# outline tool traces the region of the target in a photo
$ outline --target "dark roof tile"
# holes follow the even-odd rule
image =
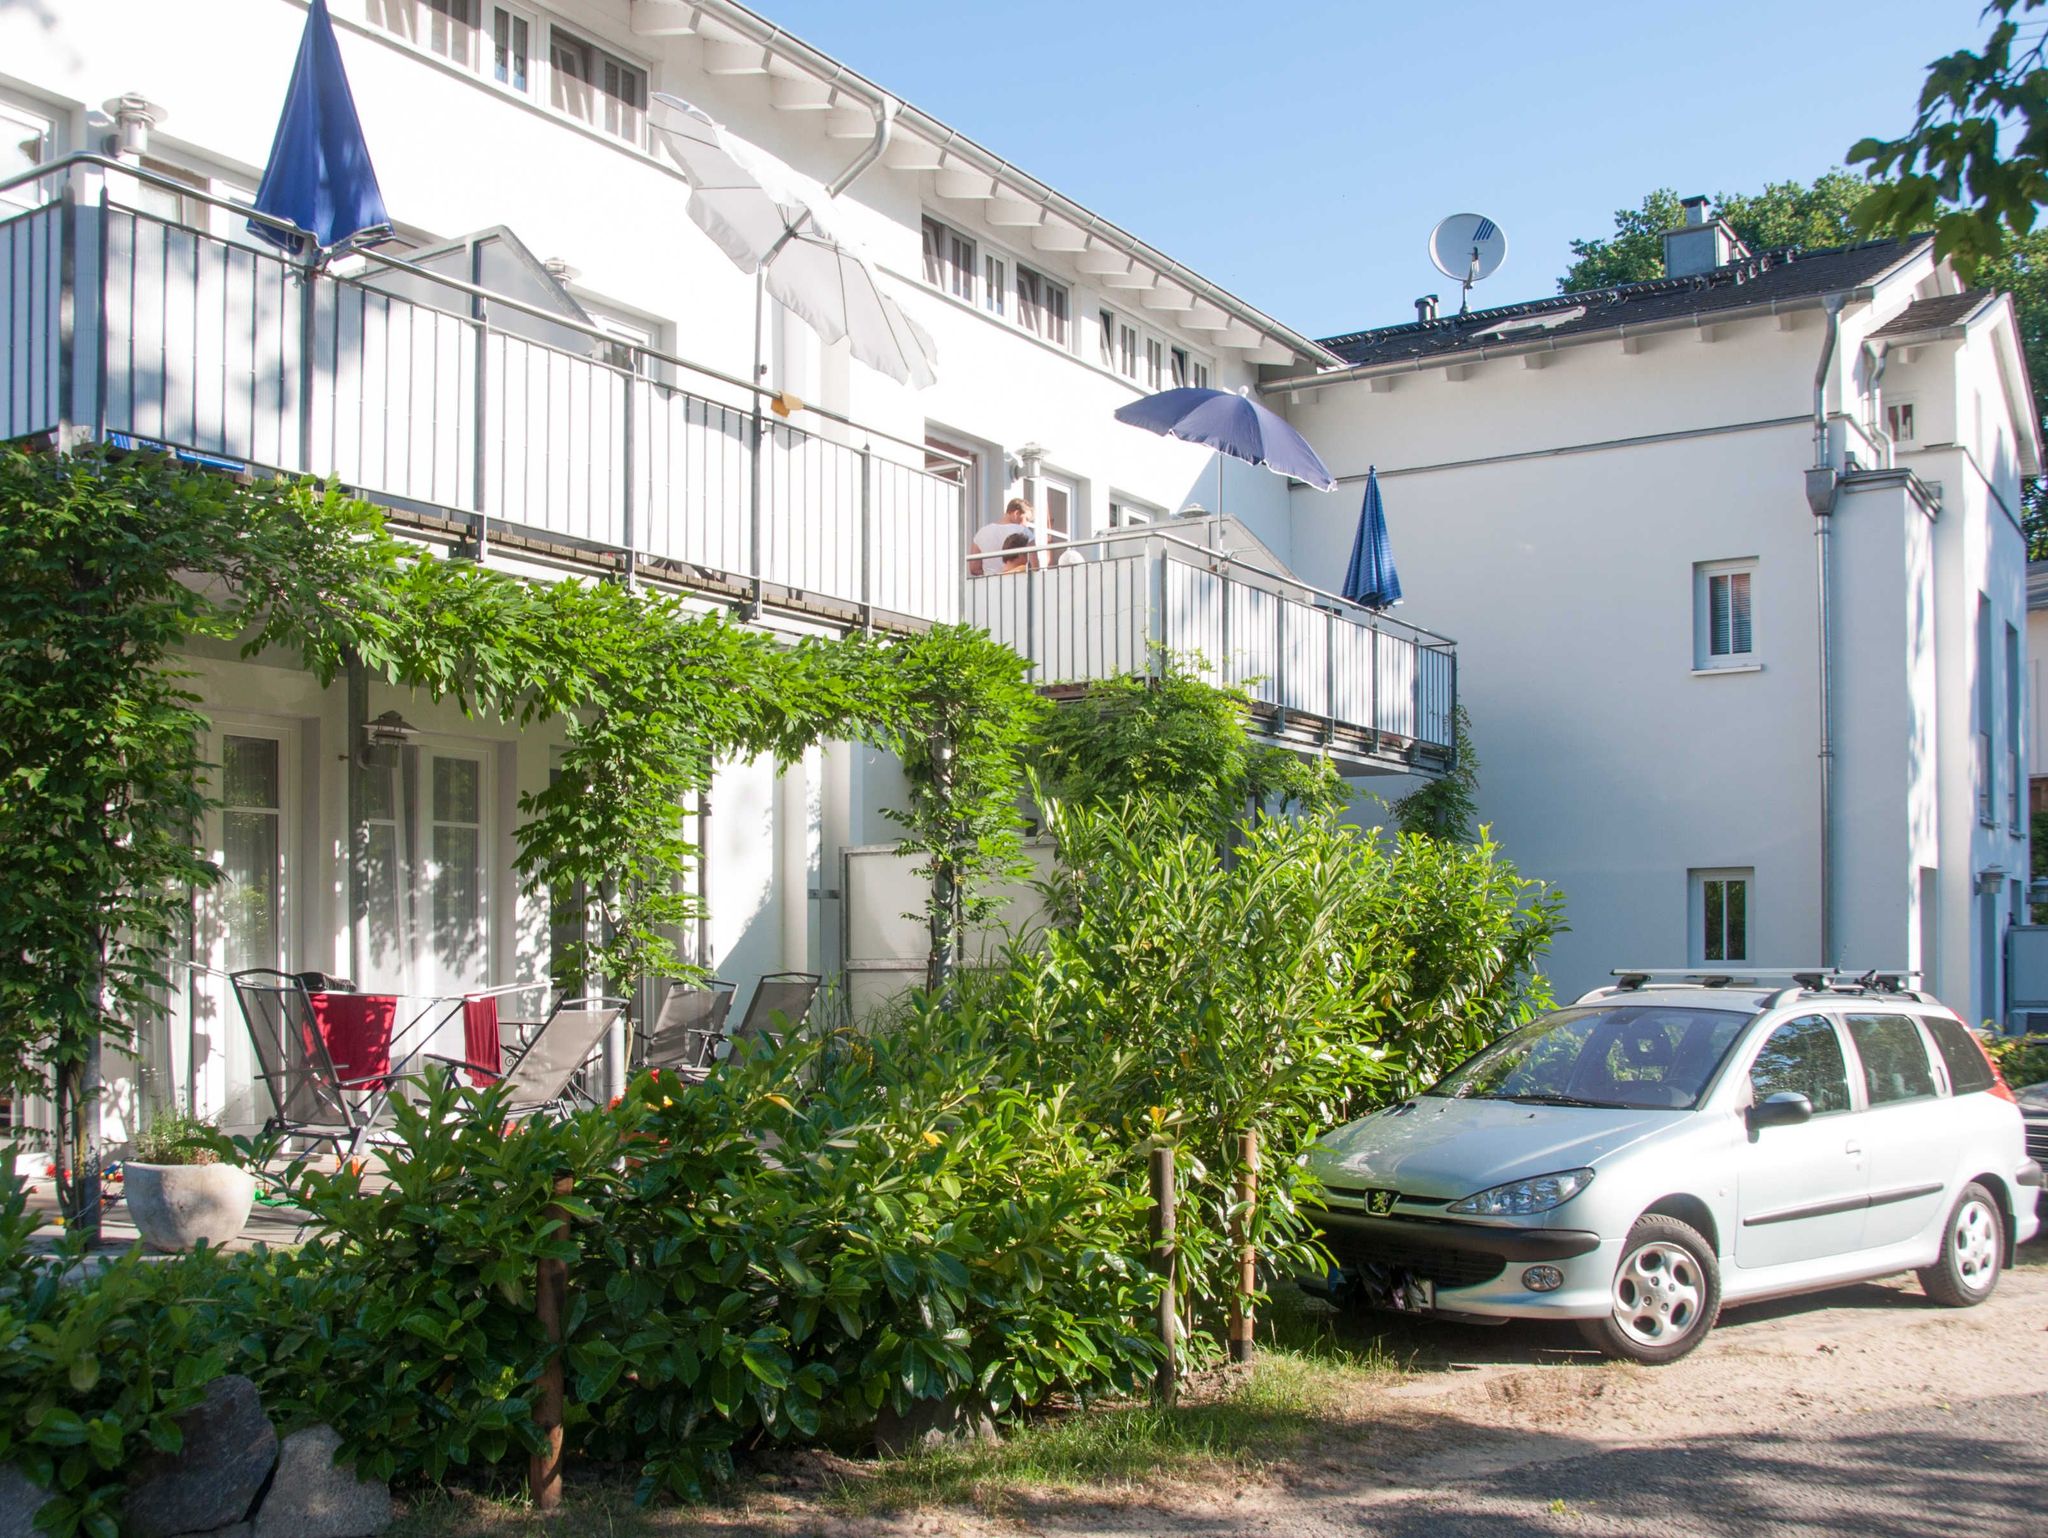
[[[1905,241],[1885,240],[1811,251],[1783,250],[1763,253],[1694,277],[1663,279],[1567,294],[1497,308],[1324,338],[1324,344],[1354,367],[1397,363],[1516,343],[1540,337],[1559,338],[1812,296],[1868,283],[1917,251],[1931,238],[1921,234]]]
[[[1916,300],[1883,326],[1869,334],[1872,339],[1911,334],[1939,329],[1962,321],[1993,296],[1994,290],[1972,289],[1956,294]]]

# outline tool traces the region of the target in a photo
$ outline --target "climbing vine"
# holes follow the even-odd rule
[[[61,1190],[70,1214],[89,1210],[91,1062],[96,1043],[132,1044],[135,1023],[153,1012],[193,892],[219,879],[194,837],[209,805],[199,700],[184,687],[177,659],[190,643],[209,639],[295,655],[325,686],[348,668],[455,703],[472,718],[565,723],[567,744],[550,785],[522,796],[516,865],[529,892],[585,891],[599,911],[571,965],[607,977],[692,975],[672,937],[695,916],[687,812],[721,760],[769,754],[786,763],[826,736],[865,741],[902,754],[912,794],[898,817],[933,877],[933,976],[958,952],[961,926],[981,914],[980,885],[1015,864],[1019,742],[1037,705],[1016,655],[975,631],[946,626],[906,640],[780,640],[673,597],[600,582],[533,583],[403,544],[368,505],[306,484],[237,481],[156,458],[88,451],[67,457],[0,449],[0,1080],[52,1083],[59,1115]]]

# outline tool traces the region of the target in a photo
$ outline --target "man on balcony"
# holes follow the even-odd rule
[[[1010,499],[999,520],[984,525],[975,533],[970,546],[970,573],[977,576],[994,575],[1007,568],[1003,553],[1010,548],[1010,539],[1022,529],[1027,534],[1026,547],[1038,543],[1035,511],[1030,502],[1020,497]]]

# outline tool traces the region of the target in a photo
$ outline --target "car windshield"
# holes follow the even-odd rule
[[[1494,1043],[1424,1093],[1431,1096],[1609,1108],[1693,1109],[1752,1014],[1730,1010],[1630,1004],[1569,1009],[1552,1014]]]

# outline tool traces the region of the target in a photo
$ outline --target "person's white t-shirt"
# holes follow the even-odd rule
[[[1034,525],[996,521],[984,525],[977,530],[970,543],[971,569],[974,575],[994,575],[1001,571],[1005,545],[1011,536],[1022,533],[1030,539],[1034,548],[1038,542]]]

